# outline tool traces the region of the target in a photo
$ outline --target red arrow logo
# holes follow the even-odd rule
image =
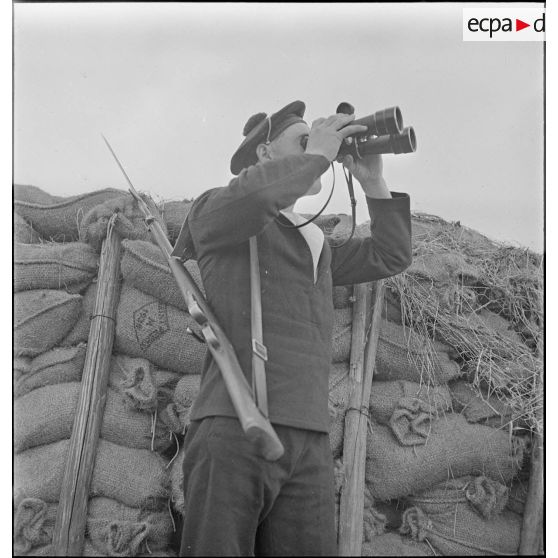
[[[516,31],[519,31],[528,27],[530,27],[530,24],[526,23],[525,22],[521,20],[516,18]]]

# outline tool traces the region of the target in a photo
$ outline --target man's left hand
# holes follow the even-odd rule
[[[342,162],[344,166],[358,181],[361,185],[366,195],[373,198],[390,198],[391,196],[383,177],[383,164],[381,154],[371,154],[355,160],[352,155],[347,155],[343,158]]]

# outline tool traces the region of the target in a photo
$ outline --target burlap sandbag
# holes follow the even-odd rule
[[[160,203],[158,207],[162,218],[167,228],[169,240],[174,243],[178,236],[181,228],[189,212],[193,202],[185,200],[183,201],[172,200]]]
[[[352,307],[349,306],[344,308],[334,310],[334,314],[332,340],[332,362],[336,363],[350,360],[352,332],[352,317],[353,311]]]
[[[109,385],[121,394],[125,405],[131,408],[146,411],[153,412],[157,409],[162,409],[169,403],[173,401],[175,388],[182,375],[174,372],[158,369],[146,359],[130,357],[123,355],[114,355],[111,361],[111,367],[109,377]]]
[[[43,238],[61,242],[78,241],[78,228],[85,215],[94,207],[110,199],[125,196],[125,191],[108,188],[71,197],[54,203],[40,203],[15,200],[14,205],[15,212],[24,217]]]
[[[13,242],[16,243],[33,244],[41,242],[41,237],[25,219],[16,213],[13,216]]]
[[[32,290],[14,293],[14,343],[16,355],[35,356],[51,349],[64,338],[74,325],[77,320],[81,307],[81,295],[73,295],[59,290]]]
[[[106,238],[108,223],[114,215],[113,225],[115,231],[121,239],[139,239],[151,241],[151,234],[146,226],[144,215],[131,195],[125,195],[115,199],[109,199],[91,208],[85,215],[79,225],[79,237],[83,242],[87,242],[96,250],[100,250],[102,241]],[[166,229],[164,222],[160,223],[166,235]]]
[[[449,511],[437,514],[427,514],[419,507],[408,508],[403,515],[402,534],[407,534],[419,542],[428,541],[441,555],[474,556],[507,555],[517,555],[519,547],[522,519],[519,515],[507,510],[491,519],[485,519],[478,514],[466,503],[455,503]]]
[[[97,282],[93,282],[86,289],[82,296],[82,304],[78,318],[72,328],[64,339],[61,340],[60,345],[64,347],[71,347],[88,341],[91,324],[91,320],[94,313],[97,294]]]
[[[87,513],[86,534],[97,551],[109,556],[135,556],[139,553],[162,549],[168,546],[173,532],[173,524],[169,511],[165,508],[161,511],[146,510],[130,507],[110,498],[94,497],[89,500]],[[52,539],[56,518],[58,503],[50,504],[36,498],[25,498],[16,505],[14,516],[14,548],[16,555],[24,555],[33,548],[52,543]]]
[[[124,279],[129,285],[166,303],[185,311],[188,309],[164,256],[159,248],[151,243],[139,240],[126,240],[122,242],[123,252],[121,263],[121,272]],[[185,265],[199,288],[203,291],[200,273],[196,261],[187,261]]]
[[[406,497],[406,501],[411,505],[420,507],[427,515],[431,516],[443,514],[445,515],[453,513],[456,505],[468,504],[477,514],[486,519],[490,519],[502,513],[508,501],[509,489],[504,485],[483,475],[477,476],[467,476],[449,479],[419,494]]]
[[[167,460],[158,454],[149,450],[128,448],[99,438],[89,496],[102,496],[115,499],[129,506],[156,509],[160,508],[169,495],[169,477],[166,468]],[[61,440],[54,443],[35,447],[14,456],[14,492],[16,500],[26,497],[38,498],[50,503],[56,503],[59,499],[66,460],[69,448],[69,440]]]
[[[465,285],[474,284],[479,281],[482,272],[473,265],[468,263],[464,255],[459,252],[429,252],[414,256],[411,266],[406,271],[406,273],[422,277],[438,283],[448,283],[456,281]]]
[[[141,553],[133,555],[139,558],[159,558],[176,557],[177,555],[175,551],[171,548],[165,548],[167,549],[153,550],[150,552]],[[89,539],[85,537],[82,553],[81,555],[85,557],[106,557],[108,554],[98,551]],[[48,544],[40,547],[33,548],[26,556],[53,556],[53,552],[54,552],[52,544]],[[128,554],[124,554],[124,556],[132,556]]]
[[[119,352],[132,356],[145,358],[165,369],[181,373],[200,374],[206,351],[205,345],[188,333],[188,328],[198,332],[197,323],[186,313],[130,286],[123,282],[118,308],[115,341],[115,349]]]
[[[404,327],[385,320],[381,321],[374,376],[377,380],[405,380],[422,383],[435,384],[443,384],[462,374],[458,363],[450,359],[449,354],[452,349],[434,339],[430,341]],[[432,370],[427,374],[427,363]],[[430,353],[427,348],[430,344],[433,349]]]
[[[158,511],[129,507],[113,499],[101,497],[96,497],[89,500],[87,525],[86,534],[96,549],[111,556],[133,556],[151,551],[164,549],[169,545],[173,532],[173,522],[169,511],[166,507]]]
[[[162,414],[163,420],[166,420],[169,425],[173,425],[174,432],[185,432],[190,424],[190,414],[191,408],[199,392],[201,377],[200,375],[186,375],[181,378],[177,384],[174,392],[172,404],[168,405],[166,411]]]
[[[15,383],[14,388],[14,394],[16,398],[24,395],[33,390],[44,386],[69,382],[77,382],[81,380],[82,372],[86,354],[86,346],[83,344],[75,347],[63,348],[55,348],[38,356],[31,361],[28,372],[21,375]]]
[[[512,419],[512,410],[510,406],[493,395],[484,392],[470,384],[464,380],[460,380],[450,383],[450,390],[456,412],[461,412],[470,423],[481,423],[497,428],[506,426]]]
[[[43,205],[47,205],[59,202],[64,200],[64,196],[53,195],[36,186],[31,185],[13,184],[13,196],[14,200],[25,202],[35,203]]]
[[[468,423],[465,418],[457,414],[449,414],[432,422],[429,436],[426,445],[403,446],[397,441],[389,427],[380,425],[372,419],[367,441],[366,481],[374,497],[383,501],[420,492],[446,480],[451,476],[458,477],[468,475],[481,474],[503,483],[514,477],[518,470],[523,456],[523,444],[514,438],[511,444],[507,433],[485,426]]]
[[[34,547],[50,544],[52,541],[52,535],[56,519],[57,508],[57,504],[49,504],[38,498],[22,498],[21,501],[15,503],[13,519],[13,543],[14,555],[26,555]]]
[[[373,537],[369,542],[363,542],[361,556],[417,556],[435,556],[435,554],[426,542],[417,542],[408,537],[404,537],[396,533],[387,533]]]
[[[31,367],[32,359],[29,357],[14,357],[13,362],[13,373],[14,383],[17,383],[22,377],[26,375],[31,371]]]
[[[68,382],[62,384],[48,385],[37,389],[17,399],[14,404],[14,451],[18,453],[39,445],[51,443],[63,439],[70,439],[81,389],[81,382]],[[170,432],[161,421],[154,421],[150,414],[132,409],[124,405],[121,396],[110,387],[107,391],[100,436],[104,439],[127,447],[162,450],[170,446]]]
[[[446,385],[435,386],[431,386],[403,380],[395,381],[374,381],[371,390],[369,404],[369,409],[372,416],[381,424],[388,424],[399,401],[403,398],[407,398],[421,401],[429,405],[434,416],[439,416],[442,412],[450,409],[452,401],[449,389]]]
[[[77,242],[67,243],[18,244],[14,245],[14,279],[13,286],[15,291],[38,289],[62,289],[78,283],[82,284],[93,279],[97,272],[98,266],[98,255],[86,244]]]

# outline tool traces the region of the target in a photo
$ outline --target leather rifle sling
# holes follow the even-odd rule
[[[254,236],[249,238],[250,256],[250,280],[251,302],[251,323],[252,345],[252,386],[256,403],[259,409],[266,418],[268,417],[268,409],[266,379],[265,364],[267,360],[267,350],[263,342],[262,312],[261,297],[261,289],[259,263],[256,237]]]

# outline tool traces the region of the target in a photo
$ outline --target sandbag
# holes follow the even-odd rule
[[[32,359],[29,357],[14,357],[13,362],[13,375],[14,383],[17,383],[20,379],[31,371],[31,365]]]
[[[146,226],[144,216],[131,195],[126,195],[116,199],[108,199],[90,209],[85,215],[79,226],[79,237],[81,241],[89,243],[96,251],[100,250],[103,241],[106,237],[108,224],[114,215],[113,225],[115,231],[121,239],[139,239],[150,241],[152,237]],[[166,228],[163,222],[160,223],[166,236]]]
[[[78,229],[80,223],[86,214],[93,208],[109,199],[122,197],[127,194],[121,190],[109,188],[71,197],[54,203],[41,203],[17,200],[13,203],[15,211],[31,224],[36,231],[44,238],[60,242],[71,242],[79,239]]]
[[[507,510],[500,514],[488,519],[481,516],[466,502],[459,502],[450,506],[439,513],[427,513],[417,506],[409,508],[404,512],[401,533],[409,535],[418,541],[428,541],[441,555],[475,556],[494,555],[517,555],[519,547],[522,522],[521,516]]]
[[[447,386],[427,386],[401,380],[393,382],[374,382],[372,387],[370,401],[370,413],[379,423],[388,425],[393,434],[401,445],[419,445],[427,443],[430,432],[432,420],[435,420],[451,407],[451,398]]]
[[[452,401],[449,389],[446,385],[435,386],[431,386],[403,380],[395,381],[374,381],[372,384],[369,403],[369,409],[372,416],[381,424],[388,424],[392,416],[394,411],[398,406],[398,402],[403,398],[415,399],[426,403],[430,408],[433,416],[438,416],[441,412],[449,410],[451,407]]]
[[[503,483],[514,477],[519,469],[523,456],[524,446],[520,440],[516,439],[510,444],[508,433],[485,426],[468,423],[465,418],[458,414],[449,414],[432,422],[427,443],[423,445],[403,446],[398,442],[389,428],[381,425],[371,418],[371,429],[368,433],[367,444],[366,481],[373,496],[381,500],[387,500],[418,493],[446,480],[450,475],[456,477],[468,475],[481,474]]]
[[[157,369],[147,359],[130,357],[123,355],[114,355],[111,361],[111,367],[109,377],[109,385],[121,394],[124,404],[133,409],[153,412],[157,409],[163,408],[173,400],[175,388],[182,375],[169,371]]]
[[[16,355],[35,356],[52,348],[60,342],[72,328],[77,320],[81,306],[81,295],[71,294],[57,290],[32,290],[14,293],[14,343]]]
[[[20,502],[16,503],[13,518],[13,543],[14,555],[26,555],[34,547],[50,544],[52,541],[52,536],[56,520],[57,506],[49,504],[38,498],[22,498]]]
[[[36,357],[30,362],[28,372],[22,375],[15,381],[14,388],[14,394],[16,398],[24,395],[35,389],[48,385],[58,384],[68,382],[79,382],[81,379],[86,353],[86,346],[83,344],[75,347],[63,348],[55,348]]]
[[[363,542],[361,556],[436,556],[426,542],[417,542],[408,537],[404,537],[396,533],[386,533],[374,537],[368,542]]]
[[[174,244],[178,236],[182,226],[191,208],[193,202],[185,200],[183,201],[165,201],[159,204],[159,210],[162,218],[167,228],[169,240]]]
[[[13,243],[32,244],[41,242],[41,237],[25,219],[16,213],[13,216]]]
[[[173,525],[171,517],[166,507],[161,511],[146,510],[130,507],[110,498],[94,497],[89,500],[86,524],[86,536],[97,551],[110,556],[135,556],[139,553],[162,549],[169,545],[173,531]],[[25,554],[35,547],[51,544],[58,504],[49,504],[37,498],[25,498],[16,505],[14,516],[14,549],[17,554]]]
[[[465,256],[459,252],[428,252],[420,254],[414,256],[411,264],[406,273],[419,276],[432,281],[440,283],[445,283],[456,282],[467,285],[474,284],[480,279],[481,271],[471,264],[467,262]]]
[[[169,545],[173,532],[173,524],[171,516],[166,507],[158,511],[129,507],[113,499],[101,497],[96,497],[89,500],[86,534],[90,540],[95,549],[111,556],[133,556],[151,551],[164,549]]]
[[[470,327],[473,328],[479,327],[488,330],[489,334],[493,335],[498,334],[515,344],[522,345],[524,344],[522,338],[513,328],[512,324],[500,315],[485,308],[484,308],[478,312],[468,316]]]
[[[66,243],[16,244],[14,248],[13,287],[15,291],[38,289],[64,289],[70,286],[91,281],[97,273],[98,265],[98,256],[86,243]]]
[[[87,288],[82,297],[82,303],[78,318],[66,337],[60,341],[60,345],[64,347],[71,347],[88,341],[91,324],[91,320],[94,313],[98,286],[97,282],[92,282]]]
[[[206,349],[205,345],[188,333],[188,328],[198,332],[197,323],[186,313],[130,286],[124,281],[122,288],[118,307],[115,340],[115,350],[130,356],[146,358],[158,366],[180,373],[201,374]]]
[[[486,393],[463,380],[459,380],[450,384],[451,395],[454,403],[454,409],[464,415],[468,422],[485,424],[497,428],[505,426],[512,420],[512,410],[510,406],[493,395]]]
[[[374,376],[377,380],[405,380],[436,385],[443,384],[462,374],[458,363],[450,359],[449,354],[452,349],[435,340],[428,340],[404,327],[385,320],[381,321]],[[432,346],[432,352],[427,348]]]
[[[200,375],[185,375],[178,382],[175,389],[173,399],[173,405],[166,411],[172,416],[176,417],[175,422],[175,431],[180,431],[184,432],[190,424],[190,412],[193,404],[199,393],[201,377]]]
[[[332,362],[336,363],[338,362],[349,361],[351,350],[353,309],[349,305],[349,307],[334,310],[332,341]]]
[[[153,550],[150,552],[141,553],[133,555],[139,558],[177,557],[175,551],[170,548],[165,548],[167,549]],[[103,557],[107,556],[107,552],[100,552],[92,543],[89,538],[85,538],[82,552],[82,556],[87,557]],[[53,544],[50,544],[32,549],[26,556],[53,556]],[[124,554],[124,556],[129,556],[128,554]]]
[[[413,506],[419,506],[428,516],[453,513],[456,505],[467,504],[483,518],[490,519],[502,513],[508,501],[509,489],[504,485],[483,475],[475,476],[467,476],[449,479],[419,494],[406,497],[407,502]]]
[[[25,202],[36,203],[42,205],[47,205],[63,201],[63,197],[50,194],[38,187],[30,185],[13,184],[13,196],[14,200]]]
[[[169,477],[166,468],[167,460],[158,454],[149,450],[128,448],[99,438],[89,496],[102,496],[115,499],[129,506],[151,509],[159,509],[165,502],[160,501],[169,498]],[[52,504],[59,500],[64,470],[69,448],[69,440],[61,440],[55,443],[37,446],[14,456],[14,493],[16,501],[25,497],[38,498]]]
[[[14,404],[14,451],[18,453],[36,446],[70,438],[81,391],[81,382],[69,382],[61,384],[49,385],[37,389],[17,399]],[[131,409],[122,404],[121,396],[110,387],[107,391],[100,436],[104,439],[126,447],[163,450],[170,445],[169,430],[158,420],[154,425],[150,414]],[[154,426],[155,433],[151,434]]]
[[[187,312],[187,306],[179,290],[173,275],[159,247],[147,242],[139,240],[124,240],[122,244],[123,252],[121,263],[121,272],[124,279],[129,285],[164,302]],[[203,288],[199,269],[195,261],[187,261],[185,266],[197,285],[203,292]]]

